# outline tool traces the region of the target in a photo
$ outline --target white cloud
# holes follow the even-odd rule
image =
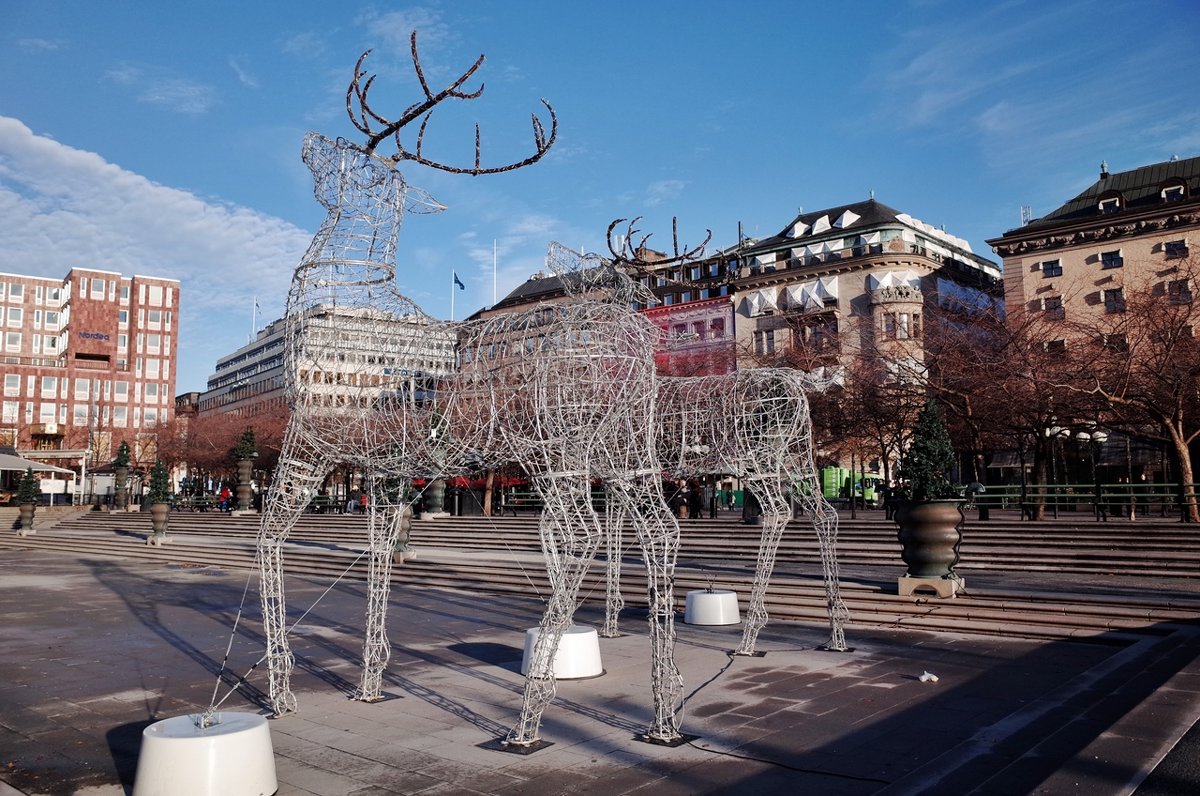
[[[67,42],[62,39],[30,38],[26,38],[18,41],[18,47],[23,50],[29,52],[55,52],[63,49],[67,46]]]
[[[217,94],[212,86],[172,76],[160,69],[150,69],[126,64],[107,70],[105,77],[118,85],[135,88],[134,95],[137,101],[162,107],[172,111],[189,115],[203,115],[217,103]]]
[[[646,206],[657,206],[674,199],[681,195],[686,186],[686,182],[679,180],[661,180],[650,184],[647,188],[645,199]]]
[[[230,67],[234,72],[241,84],[247,88],[256,89],[259,85],[256,77],[242,66],[239,60],[232,56],[228,56],[227,61]]]
[[[74,266],[180,279],[183,317],[180,370],[194,375],[182,388],[197,388],[218,358],[245,343],[243,335],[249,328],[252,295],[278,297],[286,295],[292,272],[311,239],[311,234],[285,221],[244,208],[208,201],[190,193],[151,182],[95,155],[37,135],[17,119],[0,116],[0,218],[0,271],[62,278]],[[283,306],[271,306],[260,297],[266,313],[282,314]]]

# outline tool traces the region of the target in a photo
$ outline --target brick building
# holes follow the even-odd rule
[[[0,398],[0,446],[12,446],[31,459],[77,470],[107,464],[121,441],[127,441],[138,459],[153,455],[149,431],[173,418],[180,290],[178,280],[121,274],[97,269],[73,268],[61,279],[0,273],[0,312],[2,316],[2,394]]]

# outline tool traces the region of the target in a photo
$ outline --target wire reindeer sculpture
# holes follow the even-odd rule
[[[291,411],[276,472],[265,499],[258,538],[262,606],[271,704],[277,716],[296,710],[296,700],[289,683],[295,658],[289,646],[283,574],[283,543],[324,480],[338,464],[359,468],[368,475],[369,580],[362,676],[355,698],[370,702],[381,698],[381,677],[390,653],[385,627],[392,558],[407,501],[396,484],[417,475],[436,475],[454,466],[462,454],[430,441],[436,440],[445,408],[420,400],[421,385],[393,374],[428,344],[427,335],[394,335],[397,318],[436,333],[438,324],[396,289],[396,243],[405,212],[436,212],[442,208],[425,193],[409,185],[397,168],[405,160],[452,173],[479,175],[510,171],[535,163],[549,151],[557,136],[557,116],[544,99],[551,123],[549,135],[535,113],[533,117],[534,154],[502,166],[483,166],[477,125],[474,166],[462,167],[434,161],[423,154],[424,135],[435,107],[447,100],[475,100],[484,89],[469,92],[461,89],[484,61],[483,55],[453,82],[434,93],[421,70],[415,30],[411,37],[412,61],[425,97],[393,121],[376,113],[367,100],[375,79],[362,70],[369,50],[359,58],[347,93],[346,110],[354,126],[367,137],[365,145],[308,133],[302,156],[314,176],[314,194],[329,212],[295,271],[287,299],[285,349],[286,392]],[[412,150],[401,141],[401,133],[419,118],[420,124]],[[349,336],[337,316],[357,318],[365,331]],[[391,138],[397,151],[385,156],[376,148]]]
[[[804,372],[785,368],[752,368],[726,374],[685,377],[663,376],[658,379],[657,425],[659,457],[665,472],[682,479],[722,473],[738,477],[760,503],[762,530],[742,639],[735,654],[755,655],[758,634],[767,623],[765,597],[784,529],[792,517],[792,496],[810,518],[819,544],[830,629],[826,650],[846,651],[844,625],[849,613],[841,597],[836,547],[837,511],[824,499],[813,454],[812,425],[806,393],[817,386]],[[692,250],[680,249],[677,228],[673,223],[673,254],[661,260],[646,260],[649,236],[638,233],[636,217],[618,239],[613,232],[624,219],[611,222],[607,235],[609,250],[619,267],[637,273],[648,273],[670,265],[698,260],[708,240]],[[605,619],[601,635],[618,636],[619,613],[624,604],[620,593],[621,533],[624,517],[619,512],[610,512],[606,529],[607,587]]]
[[[657,377],[653,360],[661,331],[642,315],[629,311],[630,292],[640,287],[596,255],[584,255],[552,242],[546,266],[559,277],[570,299],[495,317],[464,329],[460,338],[461,366],[458,389],[463,395],[488,393],[493,438],[489,443],[503,460],[521,462],[544,505],[539,532],[551,590],[530,659],[520,720],[503,741],[506,746],[520,748],[538,745],[541,716],[555,695],[554,655],[578,605],[580,585],[605,535],[605,520],[592,504],[592,483],[598,480],[606,485],[610,510],[631,518],[648,576],[651,683],[655,714],[643,739],[662,744],[678,743],[683,681],[674,661],[675,639],[673,581],[680,529],[664,498],[655,444]]]
[[[516,750],[536,748],[543,713],[555,696],[553,658],[578,604],[580,583],[617,516],[632,521],[648,572],[653,718],[643,738],[654,743],[679,743],[683,682],[674,660],[675,635],[673,581],[681,531],[662,494],[659,408],[670,391],[655,371],[654,356],[661,331],[629,304],[647,300],[648,291],[624,273],[630,252],[615,252],[613,261],[550,244],[546,263],[573,291],[571,300],[468,324],[435,322],[396,288],[396,246],[403,214],[443,210],[430,196],[408,184],[397,168],[405,160],[453,173],[479,175],[510,171],[538,162],[557,140],[557,118],[549,103],[550,131],[533,115],[534,154],[503,166],[483,166],[478,126],[474,165],[460,168],[424,156],[423,139],[433,111],[442,101],[480,97],[462,88],[483,62],[483,56],[449,85],[434,93],[424,78],[414,33],[411,38],[412,61],[425,97],[393,121],[375,112],[367,99],[375,78],[362,70],[369,51],[358,60],[347,95],[347,112],[366,145],[308,133],[302,154],[314,177],[316,197],[329,212],[294,274],[287,301],[285,359],[290,416],[274,480],[266,496],[258,540],[270,703],[278,716],[298,709],[290,683],[294,659],[287,636],[283,546],[299,517],[335,466],[348,466],[366,473],[368,494],[368,591],[361,679],[353,697],[367,702],[381,699],[382,677],[390,652],[385,621],[394,551],[404,532],[404,513],[413,501],[410,483],[510,462],[522,464],[545,504],[539,530],[551,588],[526,677],[520,719],[501,743]],[[760,400],[754,418],[734,426],[745,432],[724,451],[723,466],[754,457],[768,438],[802,439],[808,410],[802,403]],[[395,375],[396,364],[412,360],[432,334],[455,338],[461,367],[431,384]],[[603,519],[592,506],[591,482],[604,482],[611,509]],[[422,335],[395,335],[397,319],[427,331]],[[400,133],[420,119],[414,146],[406,149]],[[764,484],[781,469],[744,471]],[[390,138],[397,151],[385,157],[377,148]],[[351,336],[338,316],[358,320]],[[672,458],[670,468],[704,465]],[[800,430],[783,428],[798,411]],[[774,551],[764,527],[764,550]]]
[[[403,212],[435,212],[442,207],[406,182],[395,166],[404,159],[454,173],[489,174],[536,163],[555,141],[558,120],[547,102],[552,122],[549,136],[534,115],[535,154],[502,167],[483,167],[477,127],[475,166],[459,169],[424,157],[422,143],[430,113],[440,101],[479,97],[460,89],[482,62],[482,58],[440,93],[431,92],[421,70],[414,32],[411,55],[426,98],[392,122],[372,110],[367,97],[375,77],[366,78],[360,57],[347,97],[347,110],[356,127],[368,136],[366,146],[309,133],[303,150],[327,217],[294,275],[287,306],[286,362],[291,413],[275,478],[267,495],[258,537],[272,709],[280,715],[297,709],[289,678],[295,661],[287,641],[282,545],[321,483],[336,465],[349,465],[367,473],[369,545],[368,601],[361,681],[354,698],[378,701],[389,649],[385,626],[393,553],[411,497],[405,488],[416,476],[435,478],[493,461],[520,461],[545,501],[541,533],[552,589],[529,669],[520,719],[503,743],[518,748],[536,746],[542,714],[554,697],[553,656],[574,612],[579,583],[599,544],[598,520],[589,500],[591,478],[602,477],[637,524],[651,574],[654,719],[645,737],[658,743],[678,740],[683,681],[675,665],[672,580],[679,528],[663,500],[653,434],[657,328],[612,301],[579,301],[548,314],[543,311],[489,325],[437,324],[395,288],[395,247]],[[410,381],[387,379],[388,364],[402,361],[418,342],[389,338],[382,327],[398,316],[458,334],[462,372],[442,378],[431,398]],[[380,320],[380,331],[370,339],[345,340],[332,311]],[[518,335],[521,322],[537,329],[537,345],[521,337],[522,356],[493,362]],[[552,243],[548,260],[560,270],[580,272],[575,253]],[[404,148],[399,132],[422,117],[414,150]],[[375,148],[392,136],[397,152],[385,158]],[[356,383],[345,384],[345,362],[356,361]]]

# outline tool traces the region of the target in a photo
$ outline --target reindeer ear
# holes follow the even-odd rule
[[[444,171],[474,175],[504,172],[530,165],[543,157],[555,142],[557,134],[557,116],[546,99],[540,100],[550,115],[551,127],[548,137],[542,122],[535,113],[532,117],[535,153],[521,160],[498,166],[483,166],[482,161],[480,128],[476,125],[474,165],[467,167],[450,165],[425,158],[422,153],[425,131],[436,106],[447,99],[471,100],[482,96],[483,85],[471,93],[461,88],[482,64],[485,58],[482,54],[466,71],[444,88],[435,93],[429,87],[420,62],[417,47],[417,32],[413,31],[410,38],[412,59],[417,77],[425,96],[424,100],[411,106],[396,120],[390,120],[372,109],[367,96],[377,76],[365,73],[363,63],[372,50],[365,51],[357,62],[346,96],[347,113],[355,127],[367,136],[365,150],[369,155],[388,137],[394,138],[397,150],[390,158],[394,162],[409,160]],[[401,130],[419,118],[421,119],[414,148],[411,152],[405,148],[401,139]]]

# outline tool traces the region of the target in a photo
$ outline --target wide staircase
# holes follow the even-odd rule
[[[897,596],[896,579],[903,571],[894,525],[878,512],[859,512],[855,520],[842,513],[838,544],[842,594],[850,613],[850,625],[1040,638],[1076,638],[1118,643],[1149,635],[1162,635],[1200,615],[1200,529],[1176,522],[1152,520],[1093,522],[1090,517],[1023,523],[1014,514],[966,522],[958,570],[966,580],[967,590],[954,599]],[[74,512],[37,525],[35,534],[22,537],[0,525],[0,549],[54,551],[77,557],[106,556],[199,568],[253,569],[259,518],[210,512],[175,512],[170,519],[170,542],[160,547],[146,545],[151,521],[147,513]],[[412,538],[418,557],[394,569],[394,587],[418,586],[545,597],[549,589],[541,556],[536,516],[499,518],[459,517],[414,522]],[[712,587],[736,590],[744,606],[756,568],[759,528],[741,524],[733,515],[684,521],[674,587],[680,609],[687,591]],[[366,578],[366,518],[336,514],[305,514],[286,543],[286,567],[289,574],[329,580]],[[815,536],[801,516],[784,533],[766,602],[772,620],[826,623],[826,599]],[[622,538],[622,594],[627,606],[645,608],[646,582],[632,527]],[[582,585],[583,602],[603,605],[605,594],[603,550]]]

